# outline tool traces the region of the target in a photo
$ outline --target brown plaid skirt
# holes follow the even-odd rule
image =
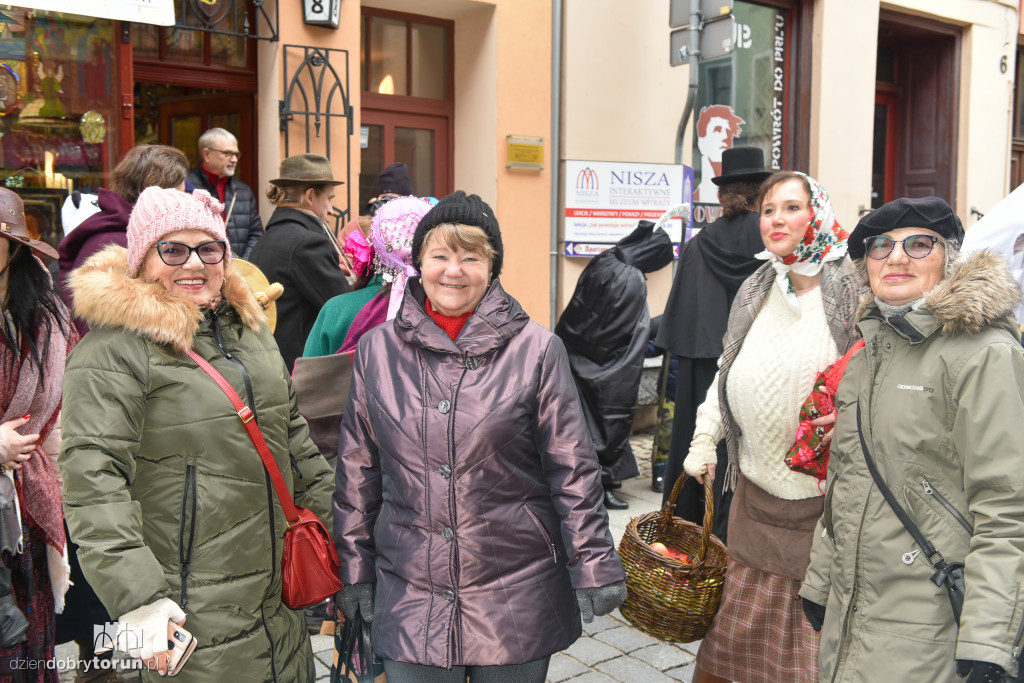
[[[799,592],[801,581],[780,577],[730,560],[725,578],[721,605],[708,632],[702,642],[697,657],[697,665],[702,670],[738,683],[815,683],[818,679],[819,634],[813,630],[804,615]]]

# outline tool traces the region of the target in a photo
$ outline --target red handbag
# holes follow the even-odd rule
[[[271,479],[289,526],[285,532],[282,562],[282,600],[287,607],[298,609],[317,604],[334,596],[343,586],[339,578],[340,559],[330,534],[312,511],[295,505],[276,463],[250,410],[223,376],[192,349],[185,352],[213,379],[230,400],[257,450]]]

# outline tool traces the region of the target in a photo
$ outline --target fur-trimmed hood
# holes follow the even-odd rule
[[[924,297],[923,307],[929,311],[941,329],[943,334],[976,334],[1008,315],[1013,315],[1022,295],[1020,286],[1012,276],[1005,262],[999,255],[985,249],[960,256],[952,265],[952,272]],[[869,289],[861,299],[855,319],[860,320],[876,305],[874,293]]]
[[[68,283],[72,296],[75,315],[83,319],[91,327],[112,327],[125,329],[160,344],[170,344],[179,349],[189,349],[204,317],[200,308],[183,295],[166,290],[161,284],[128,275],[127,250],[121,246],[111,245],[93,255],[69,275]],[[229,264],[225,268],[225,279],[221,291],[224,301],[237,312],[243,324],[255,331],[264,323],[265,317],[248,284]]]

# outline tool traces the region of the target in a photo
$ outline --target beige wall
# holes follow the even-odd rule
[[[656,163],[673,163],[675,156],[675,134],[685,103],[688,82],[687,67],[669,67],[668,5],[664,2],[622,2],[615,0],[565,0],[563,60],[563,159]],[[558,309],[564,308],[588,259],[560,257]],[[671,266],[648,276],[649,300],[652,316],[662,313],[671,284]]]
[[[814,8],[814,26],[810,171],[831,193],[841,224],[855,226],[859,206],[870,206],[870,176],[873,126],[874,70],[880,8],[952,25],[961,29],[959,101],[956,160],[956,205],[966,226],[977,220],[969,212],[973,206],[984,213],[1008,193],[1013,81],[1017,23],[1016,0],[906,0],[883,3],[872,0],[816,0]],[[1007,57],[1006,73],[999,71],[1000,58]]]

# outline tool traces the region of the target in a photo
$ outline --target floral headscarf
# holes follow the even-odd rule
[[[419,275],[412,263],[411,247],[413,235],[420,220],[432,207],[428,201],[415,197],[400,197],[391,200],[380,208],[374,216],[371,225],[371,243],[374,249],[373,266],[375,272],[380,273],[385,284],[392,283],[387,319],[392,320],[396,315],[404,293],[407,279]]]
[[[798,173],[806,179],[810,187],[810,200],[811,216],[803,238],[791,254],[781,259],[766,249],[756,255],[756,258],[770,261],[776,272],[776,282],[790,306],[799,312],[799,305],[794,287],[789,276],[789,272],[812,277],[820,272],[825,262],[840,259],[846,255],[848,232],[842,229],[835,217],[834,210],[828,193],[815,179],[802,173]]]
[[[354,228],[348,235],[345,240],[343,247],[343,251],[350,256],[352,264],[352,270],[356,277],[363,277],[369,274],[374,255],[374,249],[367,241],[365,236],[360,228]]]

